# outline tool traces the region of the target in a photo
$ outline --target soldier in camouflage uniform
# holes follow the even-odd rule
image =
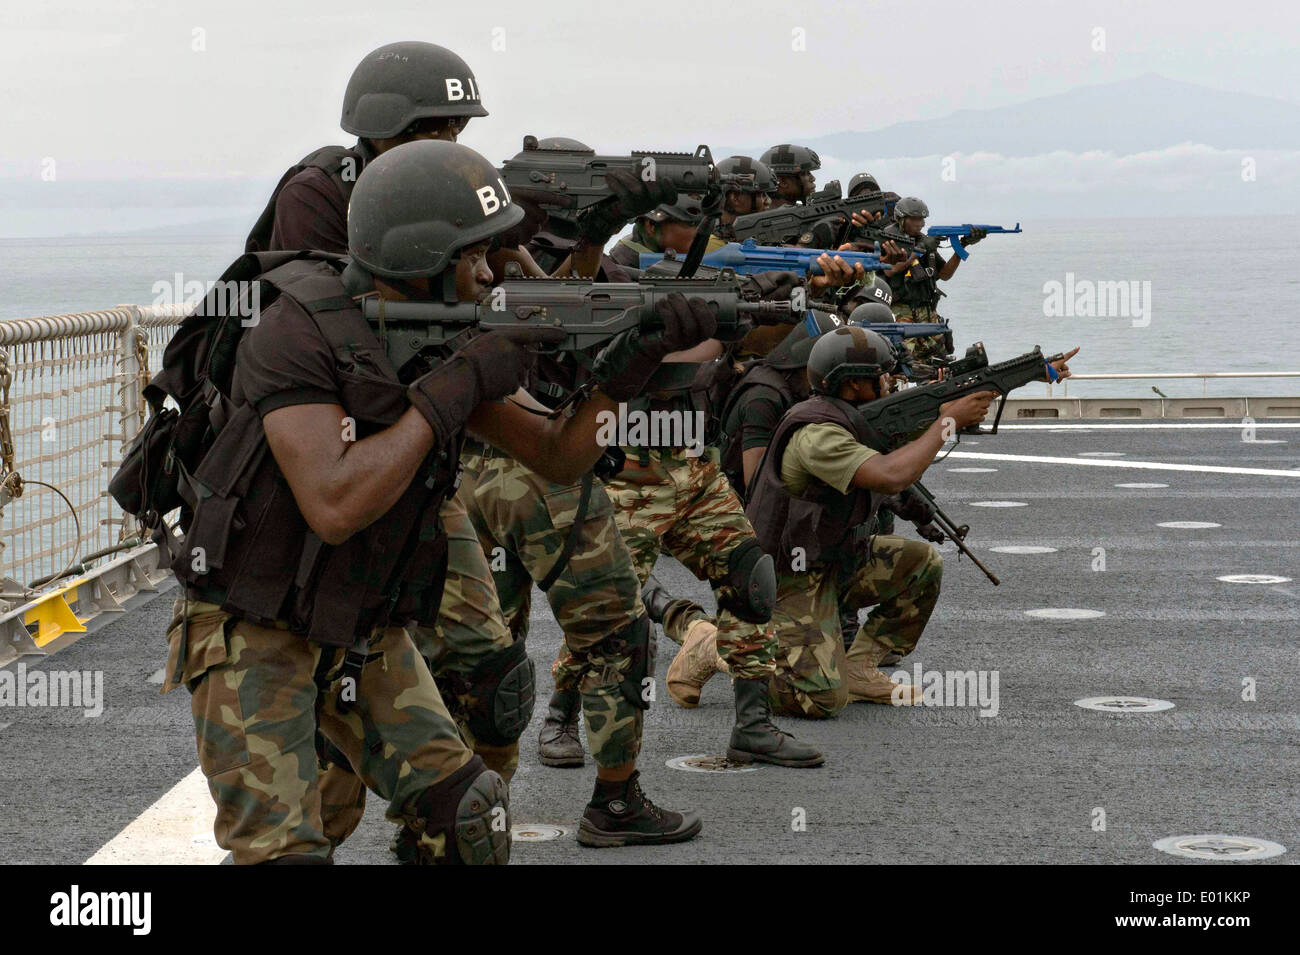
[[[736,719],[727,755],[741,762],[759,761],[794,767],[818,767],[824,760],[822,754],[771,724],[766,687],[773,670],[774,639],[765,625],[769,618],[772,580],[771,559],[762,553],[736,494],[720,470],[716,448],[661,445],[624,446],[625,468],[606,485],[617,522],[634,560],[640,582],[646,583],[662,549],[676,558],[700,579],[712,582],[718,606],[716,624],[690,611],[667,620],[666,631],[675,638],[714,646],[734,680]],[[696,376],[685,373],[698,358],[712,355],[699,349],[671,357],[660,369],[659,382],[681,382],[674,390],[653,391],[633,411],[690,415],[696,412],[689,393]],[[557,683],[568,679],[564,660],[557,667]],[[679,655],[692,652],[685,644]]]
[[[814,396],[790,409],[779,424],[751,488],[748,511],[766,551],[777,554],[778,601],[773,616],[779,643],[777,672],[771,684],[773,707],[780,712],[816,718],[832,717],[851,701],[904,704],[919,702],[911,687],[896,686],[877,666],[888,652],[905,655],[915,646],[937,601],[943,562],[929,544],[893,536],[862,533],[885,495],[897,513],[920,524],[923,536],[930,536],[924,507],[908,489],[943,447],[943,419],[952,418],[959,427],[982,420],[993,394],[970,395],[944,405],[935,423],[920,437],[889,454],[879,454],[862,442],[867,433],[854,416],[854,403],[872,401],[889,392],[896,361],[891,346],[883,337],[853,325],[818,337],[808,359],[808,377]],[[843,596],[856,605],[876,605],[845,652],[836,605]],[[839,564],[853,568],[847,576],[839,574]]]
[[[915,322],[944,322],[937,310],[942,293],[937,283],[951,278],[962,261],[955,255],[947,259],[937,252],[937,242],[931,239],[925,251],[905,258],[891,267],[885,274],[893,292],[893,311],[898,321]],[[884,233],[896,232],[902,237],[914,240],[922,236],[925,220],[929,214],[927,205],[916,197],[906,197],[897,202],[893,210],[894,221]],[[904,343],[914,363],[930,365],[951,355],[951,343],[937,337],[907,339]],[[961,240],[964,247],[985,237],[982,230],[975,229],[969,238]]]
[[[620,239],[610,251],[609,257],[620,266],[640,268],[640,254],[674,252],[681,256],[685,256],[706,216],[703,205],[697,196],[681,193],[673,202],[663,203],[636,218],[632,234]],[[706,254],[722,247],[726,243],[718,236],[710,236],[706,248]]]

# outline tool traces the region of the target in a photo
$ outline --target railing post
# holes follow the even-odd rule
[[[106,455],[105,465],[110,471],[110,476],[120,462],[127,444],[134,438],[143,425],[144,411],[143,387],[148,375],[147,357],[142,360],[143,347],[147,340],[140,322],[140,308],[135,305],[120,305],[127,317],[127,324],[121,333],[118,343],[118,361],[121,379],[119,390],[121,414],[120,425],[121,444],[118,455]],[[122,512],[120,540],[139,532],[133,517]],[[115,505],[109,504],[116,511]]]

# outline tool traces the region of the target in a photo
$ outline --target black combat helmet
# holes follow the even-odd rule
[[[924,219],[929,217],[928,207],[921,199],[914,197],[905,197],[898,201],[893,209],[894,218],[899,221],[908,217],[918,217]]]
[[[763,363],[778,370],[788,370],[806,367],[814,344],[823,335],[834,331],[845,324],[836,316],[817,309],[810,309],[804,320],[795,325],[787,335],[763,359]]]
[[[878,273],[874,272],[869,274],[867,280],[853,289],[848,297],[848,302],[875,302],[882,303],[886,306],[891,306],[893,302],[893,293],[889,283]]]
[[[467,146],[440,140],[418,140],[390,149],[366,165],[355,186],[348,210],[349,253],[360,267],[375,276],[403,279],[431,276],[444,270],[462,248],[484,241],[521,221],[524,215],[522,208],[513,202],[498,172],[488,160]]]
[[[888,305],[880,301],[872,300],[857,306],[849,316],[849,323],[859,325],[892,323],[896,320],[892,310]]]
[[[706,215],[701,197],[693,194],[680,193],[675,201],[671,203],[663,203],[646,213],[643,217],[655,223],[661,223],[667,221],[677,221],[692,225],[696,225],[702,222]]]
[[[880,334],[852,325],[837,328],[834,332],[818,336],[810,352],[807,364],[808,381],[812,392],[834,396],[844,381],[857,378],[873,379],[894,371],[897,366],[896,356],[889,342]]]
[[[396,137],[414,122],[427,117],[471,117],[488,115],[480,100],[480,92],[474,75],[462,58],[446,48],[421,41],[404,41],[380,47],[366,56],[353,72],[345,92],[341,122],[343,130],[363,138],[380,139]]]
[[[594,155],[594,149],[581,141],[566,137],[557,136],[538,139],[531,137],[525,137],[524,149],[577,151]]]
[[[880,187],[875,177],[869,173],[864,172],[856,174],[850,179],[847,195],[852,198],[860,189],[864,191],[879,192]]]
[[[727,186],[728,191],[737,191],[743,193],[757,193],[776,194],[778,187],[775,175],[768,166],[761,162],[745,156],[731,156],[716,163],[715,168],[720,176],[736,175],[753,177],[752,183],[743,181],[739,184]]]
[[[782,144],[769,149],[759,158],[775,175],[797,175],[803,172],[811,172],[821,169],[820,160],[816,152],[804,146],[788,144]]]

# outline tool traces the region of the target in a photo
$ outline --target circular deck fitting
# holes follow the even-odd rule
[[[1131,483],[1120,483],[1113,485],[1118,488],[1131,489],[1157,489],[1170,487],[1164,483],[1142,482],[1133,482]]]
[[[971,502],[970,506],[978,507],[1001,508],[1007,508],[1027,506],[1026,502],[991,500],[993,501],[987,501]]]
[[[1025,615],[1041,619],[1064,620],[1074,620],[1095,619],[1105,616],[1105,612],[1097,610],[1078,608],[1041,608],[1025,611]]]
[[[1094,451],[1090,452],[1080,452],[1078,456],[1088,457],[1109,458],[1125,456],[1127,452],[1101,451]]]
[[[743,773],[757,771],[761,766],[756,763],[739,763],[725,757],[713,756],[705,754],[686,755],[666,760],[666,767],[684,771],[702,773]]]
[[[946,469],[946,473],[992,473],[997,471],[997,468],[977,467],[955,467]]]
[[[1123,696],[1101,696],[1076,700],[1074,705],[1086,709],[1104,712],[1121,713],[1146,713],[1163,711],[1174,708],[1175,704],[1169,701],[1150,698]]]
[[[1279,856],[1286,851],[1285,847],[1275,842],[1258,838],[1218,834],[1201,834],[1169,837],[1153,842],[1153,848],[1172,855],[1204,861],[1252,861]]]
[[[517,824],[512,827],[511,834],[512,842],[541,842],[550,841],[567,836],[570,832],[568,827],[549,824]]]
[[[1057,549],[1049,546],[1027,545],[1005,545],[992,547],[989,549],[993,552],[1008,554],[1027,555],[1034,555],[1052,553],[1057,552]]]
[[[1160,522],[1157,526],[1174,529],[1208,529],[1221,527],[1222,525],[1214,522],[1196,521],[1168,521],[1170,522]]]
[[[1238,574],[1232,575],[1219,576],[1217,580],[1230,583],[1253,584],[1262,584],[1269,585],[1286,583],[1291,581],[1290,577],[1262,574]]]

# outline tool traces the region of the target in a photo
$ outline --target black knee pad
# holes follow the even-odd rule
[[[632,622],[607,636],[589,652],[631,656],[631,665],[623,675],[620,690],[626,700],[637,708],[644,710],[649,708],[650,702],[645,693],[646,681],[654,677],[657,652],[657,642],[649,617],[643,614]]]
[[[727,610],[742,621],[760,624],[769,622],[775,605],[777,589],[773,557],[763,552],[756,538],[749,538],[733,549],[728,558],[728,571],[726,577],[717,585],[716,594],[719,610]]]
[[[535,703],[535,666],[527,654],[524,642],[520,640],[484,659],[464,679],[468,686],[469,704],[464,708],[468,727],[476,740],[495,746],[505,746],[517,741],[530,721]]]
[[[416,831],[432,838],[440,833],[445,835],[445,856],[434,860],[420,851],[416,861],[472,865],[508,863],[511,844],[508,789],[503,779],[495,772],[486,768],[482,760],[475,755],[470,761],[446,779],[422,792],[411,801],[409,810],[417,817],[407,824]]]

